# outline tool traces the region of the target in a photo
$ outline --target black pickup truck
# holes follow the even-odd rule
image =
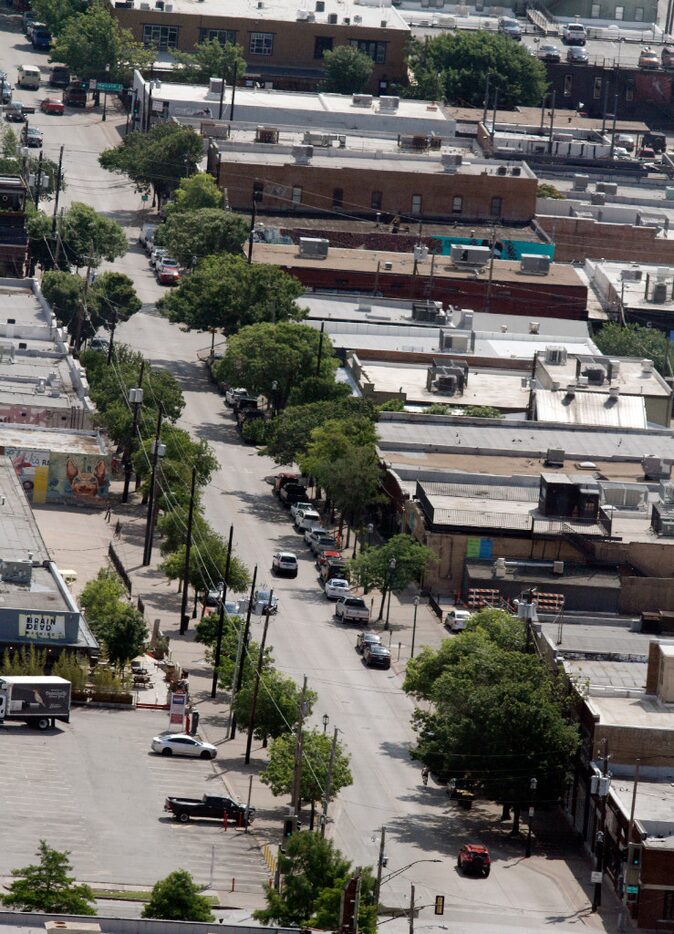
[[[226,816],[230,819],[237,821],[245,819],[246,807],[224,796],[203,795],[201,799],[169,797],[165,800],[164,810],[172,813],[175,819],[185,823],[192,818],[211,818],[221,820]],[[248,825],[252,824],[256,809],[250,808],[248,814]]]

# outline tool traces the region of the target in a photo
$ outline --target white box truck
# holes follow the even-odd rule
[[[8,676],[0,675],[0,691],[6,692],[5,713],[4,717],[5,721],[11,720],[22,721],[41,730],[46,730],[58,720],[69,723],[71,703],[71,682],[56,676]]]

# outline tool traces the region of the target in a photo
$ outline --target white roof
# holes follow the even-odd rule
[[[622,395],[615,399],[608,393],[597,393],[574,390],[572,395],[564,390],[557,391],[537,389],[535,393],[536,409],[536,420],[540,422],[550,422],[588,426],[647,428],[647,422],[644,396]]]

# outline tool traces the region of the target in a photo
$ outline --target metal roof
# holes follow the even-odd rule
[[[583,392],[575,389],[571,392],[537,389],[535,393],[536,417],[537,422],[550,422],[583,426],[647,428],[647,421],[644,397],[633,395],[621,395],[616,398],[607,393]]]

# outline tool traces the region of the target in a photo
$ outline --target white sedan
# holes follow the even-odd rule
[[[327,599],[337,600],[341,597],[346,596],[351,592],[351,588],[347,580],[340,578],[333,578],[325,582],[325,595]]]
[[[153,751],[165,756],[173,755],[195,757],[203,759],[214,759],[217,754],[216,746],[184,733],[165,733],[153,738],[151,745]]]
[[[308,502],[300,502],[290,505],[290,513],[295,521],[298,512],[301,511],[312,508],[313,504]]]

